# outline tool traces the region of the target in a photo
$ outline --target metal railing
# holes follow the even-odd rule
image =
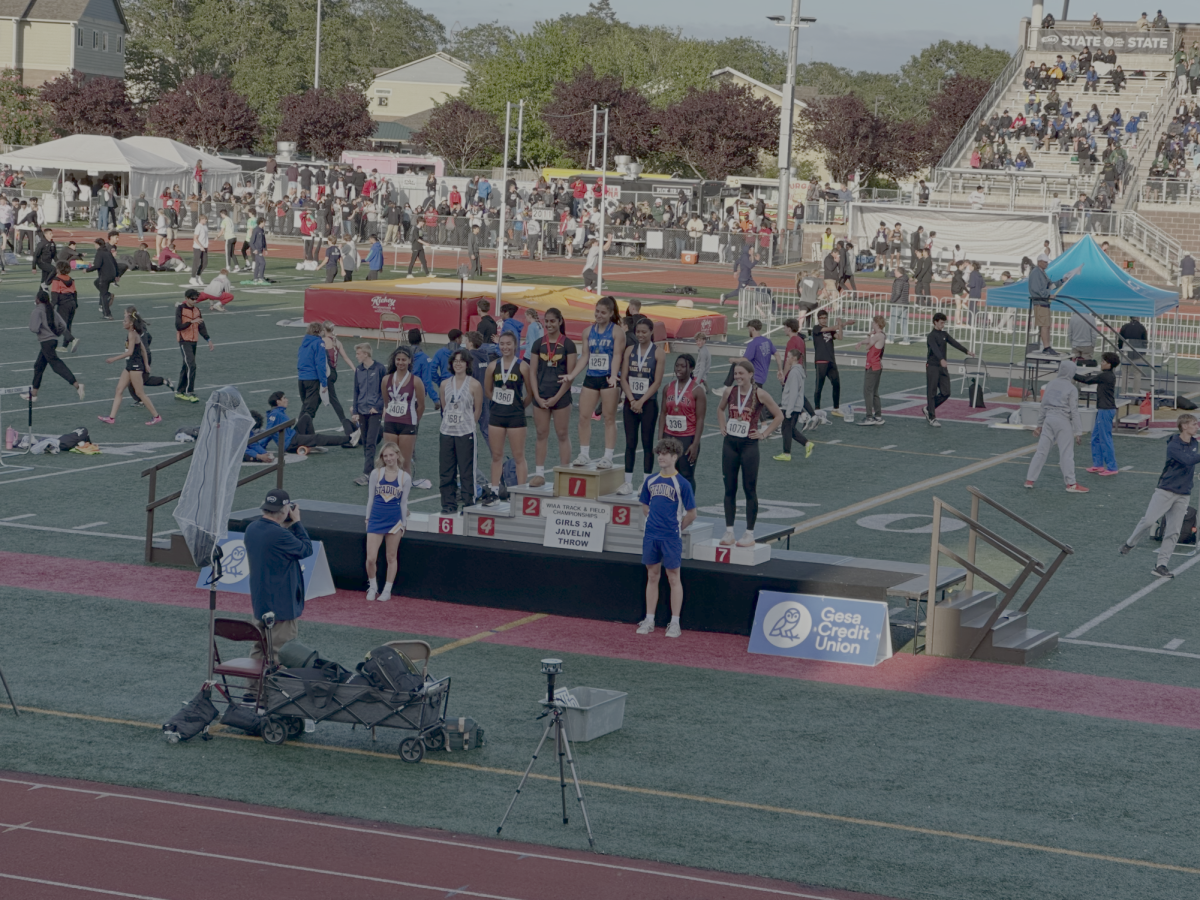
[[[143,471],[140,477],[149,477],[149,497],[145,508],[146,514],[145,563],[153,562],[155,512],[159,507],[179,499],[182,493],[181,489],[161,498],[156,498],[157,477],[159,472],[191,457],[195,451],[194,446]],[[282,436],[280,442],[280,450],[274,463],[237,481],[236,487],[240,487],[266,475],[271,472],[276,472],[276,489],[283,489],[285,456]],[[291,419],[268,430],[252,434],[246,442],[246,446],[265,440],[296,425],[296,419]]]
[[[1165,270],[1165,277],[1173,282],[1176,278],[1184,251],[1180,242],[1133,211],[1110,211],[1102,212],[1069,210],[1060,216],[1060,231],[1065,234],[1091,234],[1101,236],[1112,236],[1122,239]]]
[[[1051,173],[1036,169],[1014,170],[957,168],[953,169],[940,169],[935,173],[933,191],[947,196],[933,196],[929,204],[933,207],[969,207],[969,196],[982,184],[985,190],[985,209],[1012,211],[1016,209],[1040,208],[1049,211],[1056,193],[1060,194],[1060,201],[1069,202],[1080,193],[1090,193],[1097,176],[1093,174]]]
[[[1133,210],[1137,203],[1139,191],[1130,189],[1130,184],[1141,177],[1143,166],[1147,167],[1153,161],[1156,145],[1160,135],[1165,132],[1167,122],[1172,113],[1174,102],[1178,92],[1177,79],[1170,79],[1167,85],[1156,101],[1153,115],[1145,129],[1145,137],[1135,145],[1135,158],[1127,160],[1127,167],[1122,177],[1124,195],[1120,203],[1120,209],[1127,211]]]
[[[1141,184],[1136,192],[1137,203],[1150,203],[1185,206],[1196,205],[1200,206],[1200,183],[1190,180],[1166,178],[1148,178]]]
[[[951,168],[973,140],[981,121],[1013,81],[1017,73],[1021,71],[1026,51],[1022,48],[1014,52],[1005,68],[995,80],[988,92],[961,129],[940,160],[935,169]]]

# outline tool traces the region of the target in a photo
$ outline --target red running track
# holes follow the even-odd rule
[[[637,636],[632,625],[556,616],[548,616],[509,630],[487,634],[481,640],[490,643],[638,661],[892,691],[1200,730],[1200,689],[1127,680],[1071,672],[901,653],[874,668],[749,654],[745,636],[687,631],[681,639],[664,640],[661,630],[650,636]],[[196,573],[182,570],[5,552],[0,552],[0,586],[206,609],[208,592],[196,588]],[[304,620],[458,639],[487,633],[525,616],[521,612],[398,597],[386,604],[366,603],[361,594],[338,590],[337,594],[308,602]],[[246,595],[218,593],[218,608],[244,615],[250,612]]]
[[[882,900],[886,898],[771,880],[366,821],[325,816],[163,792],[111,787],[95,783],[0,772],[0,896],[36,900],[114,896],[144,900],[206,900],[214,896],[296,900],[327,900],[352,896],[356,900],[428,900],[455,897],[495,900],[663,900],[674,897],[689,900]]]

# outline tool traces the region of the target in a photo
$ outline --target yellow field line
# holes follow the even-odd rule
[[[580,779],[581,785],[599,789],[660,798],[875,828],[1077,858],[1114,863],[1128,866],[1200,876],[1200,868],[1170,864],[951,831],[877,820],[648,788]],[[157,724],[21,706],[20,711],[86,721],[159,729]],[[523,774],[519,771],[426,757],[423,764],[516,778]],[[337,747],[306,743],[288,742],[286,748],[326,751],[396,761],[396,754],[352,748]],[[261,739],[247,735],[234,734],[222,730],[213,733],[217,737],[256,742]],[[559,781],[552,775],[531,773],[528,778],[550,782]]]
[[[430,655],[435,656],[484,639],[498,633],[502,633],[547,617],[548,614],[537,613],[507,623],[490,630],[448,643],[433,650]]]

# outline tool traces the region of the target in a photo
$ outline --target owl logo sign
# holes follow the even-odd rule
[[[887,603],[802,594],[760,591],[748,651],[753,653],[874,666],[892,655]]]
[[[228,586],[239,583],[249,575],[249,567],[245,548],[242,539],[231,539],[222,544],[223,557],[222,564],[222,577],[217,581],[217,585]]]

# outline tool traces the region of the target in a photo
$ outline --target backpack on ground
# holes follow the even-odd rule
[[[369,684],[377,690],[396,693],[417,691],[423,685],[423,678],[411,661],[391,647],[381,646],[369,652],[364,662],[358,664],[356,670]]]
[[[202,690],[166,723],[163,726],[164,737],[171,743],[189,740],[199,734],[204,734],[207,740],[207,726],[217,718],[218,712],[210,698],[208,688]]]
[[[1197,508],[1189,505],[1185,514],[1177,540],[1177,544],[1188,545],[1195,545],[1197,541]],[[1166,524],[1166,516],[1159,519],[1152,535],[1153,540],[1160,542],[1164,539]]]
[[[58,438],[60,450],[69,451],[81,444],[90,442],[90,436],[87,427],[82,427],[62,435]]]

